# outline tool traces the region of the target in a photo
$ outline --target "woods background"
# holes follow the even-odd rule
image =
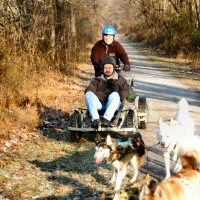
[[[0,125],[5,128],[12,121],[16,121],[21,109],[37,105],[45,94],[40,94],[45,82],[56,73],[66,77],[77,76],[77,63],[90,63],[89,54],[91,46],[96,40],[101,38],[101,32],[103,27],[107,24],[111,24],[115,26],[118,33],[123,33],[130,39],[135,42],[142,42],[152,48],[158,49],[170,56],[177,57],[187,58],[191,60],[191,66],[196,69],[200,69],[200,5],[199,0],[125,0],[123,1],[117,0],[24,0],[0,0],[0,107]],[[14,114],[9,110],[12,108],[18,108],[18,114]],[[34,120],[30,123],[34,128],[38,122],[33,123]],[[34,116],[37,111],[32,110]]]

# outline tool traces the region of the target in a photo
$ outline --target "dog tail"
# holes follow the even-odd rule
[[[179,102],[179,107],[183,109],[187,109],[188,110],[189,109],[189,105],[186,99],[184,98],[182,98]]]

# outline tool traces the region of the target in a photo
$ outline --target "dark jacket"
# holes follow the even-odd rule
[[[93,47],[91,51],[91,61],[94,66],[94,67],[102,63],[103,59],[107,56],[111,56],[115,58],[117,66],[118,64],[119,66],[119,60],[121,60],[122,61],[124,65],[130,65],[127,53],[126,52],[122,45],[118,42],[114,40],[112,44],[108,45],[107,46],[103,40],[99,40]],[[101,69],[95,69],[95,72],[99,70]],[[101,74],[100,72],[99,76]]]
[[[113,92],[111,88],[107,86],[110,79],[106,80],[103,74],[100,76],[95,78],[89,85],[85,90],[85,93],[89,91],[91,91],[94,93],[95,93],[98,98],[102,103],[106,102],[108,97],[111,92]],[[117,92],[119,93],[120,97],[121,100],[126,99],[129,95],[129,88],[125,79],[120,75],[115,72],[114,77],[113,75],[112,79],[114,83],[116,88],[117,88]]]

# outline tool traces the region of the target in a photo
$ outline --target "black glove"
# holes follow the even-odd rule
[[[130,71],[130,65],[124,65],[124,68],[123,69],[125,72]]]
[[[111,92],[115,92],[113,91],[118,92],[119,92],[118,86],[117,85],[115,81],[116,80],[110,79],[108,80],[107,81],[107,87]]]
[[[100,64],[96,64],[94,65],[95,73],[95,77],[96,77],[100,76],[103,72],[103,67],[102,63],[98,63]]]

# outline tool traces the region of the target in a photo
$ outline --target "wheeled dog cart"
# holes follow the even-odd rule
[[[71,141],[76,142],[78,142],[81,138],[83,132],[93,132],[91,133],[98,132],[117,132],[123,134],[125,134],[129,132],[137,132],[138,128],[145,129],[147,126],[148,111],[147,98],[144,96],[137,96],[134,98],[134,102],[130,102],[127,100],[123,101],[118,111],[114,116],[111,122],[112,122],[112,127],[103,127],[99,126],[98,128],[92,128],[91,125],[91,119],[88,113],[87,109],[78,108],[74,110],[74,111],[70,117],[69,126],[68,124],[67,130],[69,131],[70,135]],[[128,85],[129,83],[130,89],[133,87],[133,80],[127,80]],[[102,118],[103,114],[100,110],[100,118],[101,116]]]

